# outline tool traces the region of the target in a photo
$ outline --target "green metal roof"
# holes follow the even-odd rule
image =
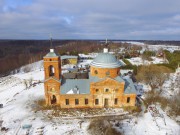
[[[116,81],[121,82],[125,82],[121,76],[116,76],[118,77],[114,78]]]
[[[67,94],[69,91],[75,89],[73,88],[77,88],[79,92],[79,94],[90,94],[90,80],[88,79],[63,79],[63,82],[60,89],[60,94]]]
[[[96,82],[106,79],[104,78],[109,78],[111,77],[106,76],[108,77],[100,78],[96,76],[91,76],[91,74],[89,74],[90,83],[91,82]],[[114,78],[111,78],[112,79],[113,79],[119,82],[125,82],[121,76],[118,76]]]
[[[132,80],[133,79],[127,78],[123,80],[125,81],[125,86],[124,90],[125,88],[124,93],[127,94],[137,94],[134,84],[133,84]]]
[[[127,79],[120,77],[122,76],[118,76],[114,78],[110,78],[113,79],[119,82],[125,82],[125,86],[124,91],[125,94],[136,94],[136,90],[131,78],[125,78]],[[92,76],[89,74],[90,83],[91,82],[98,82],[104,80],[105,78],[109,78],[110,77],[100,78],[96,77],[98,76]]]
[[[45,57],[58,57],[58,54],[57,56],[55,52],[49,52],[48,55],[47,53]]]
[[[95,77],[97,76],[91,76],[89,73],[89,79],[62,79],[62,84],[60,90],[61,88],[60,93],[62,94],[66,94],[71,90],[72,90],[76,88],[78,89],[79,93],[73,93],[76,94],[90,94],[90,83],[93,82],[98,82],[103,80],[107,78],[108,78],[110,77],[101,78]],[[119,82],[125,82],[124,94],[136,94],[136,90],[132,81],[132,79],[128,78],[123,78],[120,76],[115,77],[117,78],[110,78],[113,79]]]
[[[99,77],[95,76],[91,76],[90,72],[89,75],[90,82],[97,82],[101,80]]]
[[[99,53],[97,57],[95,58],[91,64],[91,66],[99,67],[104,68],[116,68],[121,66],[122,65],[120,61],[115,58],[115,56],[109,53]]]
[[[77,59],[79,57],[77,56],[65,55],[61,56],[62,61],[64,59]]]

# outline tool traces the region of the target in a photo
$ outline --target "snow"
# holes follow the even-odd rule
[[[178,125],[174,121],[169,118],[170,117],[165,116],[165,118],[167,125],[165,125],[163,119],[158,117],[159,118],[155,118],[158,124],[158,127],[156,124],[154,120],[154,119],[149,112],[148,113],[144,113],[146,114],[142,117],[141,117],[136,121],[139,123],[132,128],[135,129],[135,134],[142,135],[146,134],[151,135],[158,135],[163,134],[163,135],[167,134],[178,135],[178,133],[180,130]]]
[[[128,41],[120,41],[123,43],[128,43],[134,45],[138,45],[143,47],[142,52],[146,51],[144,50],[157,51],[161,49],[166,50],[167,50],[171,52],[173,52],[177,50],[179,51],[180,50],[180,46],[170,45],[165,45],[161,44],[155,45],[149,44],[145,44],[142,42]]]
[[[65,64],[67,65],[63,65],[62,68],[63,69],[72,69],[75,68],[73,67],[77,65],[72,64]]]
[[[133,72],[133,70],[131,69],[120,69],[121,76],[122,75],[127,74],[129,72]]]
[[[79,90],[76,88],[70,90],[65,94],[79,94]]]
[[[88,67],[93,60],[91,59],[86,59],[88,60],[84,59],[86,60],[81,60],[77,65],[71,64],[67,64],[62,66],[63,73],[64,72],[68,72],[68,70],[72,70],[76,68],[77,67],[82,68],[86,68],[87,65]]]
[[[126,59],[133,65],[138,65],[136,66],[141,65],[155,64],[167,63],[165,62],[167,61],[162,58],[155,57],[151,57],[152,59],[152,61],[144,60],[140,57],[132,57],[134,58]]]
[[[82,62],[78,63],[78,67],[82,67],[85,68],[85,67],[90,65],[90,63],[94,60],[82,60]]]
[[[129,41],[120,41],[123,43],[127,43],[137,45],[145,45],[145,44],[141,42]]]
[[[163,96],[170,98],[172,96],[177,94],[180,90],[180,74],[178,73],[171,73],[169,79],[166,80],[162,87],[163,91],[162,92]]]
[[[44,87],[43,83],[44,77],[44,72],[42,68],[41,62],[33,64],[34,65],[30,72],[26,73],[22,71],[19,73],[0,78],[0,104],[3,104],[3,108],[0,108],[0,121],[3,120],[2,126],[9,129],[6,131],[0,131],[0,135],[13,135],[15,134],[20,135],[28,133],[32,135],[40,135],[38,134],[49,135],[57,134],[62,135],[67,135],[71,134],[76,135],[87,135],[87,128],[90,122],[91,118],[87,119],[84,119],[84,116],[90,117],[89,112],[86,114],[82,114],[78,111],[70,112],[75,114],[79,117],[77,118],[68,115],[64,117],[56,117],[51,115],[54,111],[52,110],[36,111],[37,103],[38,100],[44,99]],[[157,127],[153,117],[151,116],[150,112],[145,113],[142,117],[133,117],[131,121],[137,121],[137,124],[132,124],[135,122],[127,122],[128,119],[121,121],[124,126],[122,126],[121,131],[123,130],[125,134],[151,135],[161,135],[170,134],[177,135],[180,131],[179,126],[175,121],[170,118],[161,110],[161,112],[164,116],[167,124],[166,126],[161,118],[155,118],[160,128]],[[115,109],[113,110],[109,109],[103,113],[97,114],[96,118],[103,115],[117,115],[122,113],[122,109]],[[31,77],[33,80],[33,85],[26,89],[24,84],[24,80],[29,80]],[[77,66],[83,65],[84,66],[90,63],[92,60],[85,60]],[[32,125],[31,129],[21,129],[25,125]],[[119,126],[117,130],[120,130]],[[81,121],[82,125],[80,126]]]
[[[19,78],[20,79],[31,79],[32,78],[34,80],[44,80],[44,71],[32,71],[34,72],[24,73],[19,73],[12,76]]]
[[[180,47],[179,46],[169,45],[147,45],[148,49],[148,50],[153,51],[157,51],[163,48],[163,50],[167,50],[171,52],[174,52],[176,50],[180,50]]]
[[[89,53],[88,55],[84,54],[80,54],[78,55],[82,60],[82,58],[85,59],[94,58],[99,54],[97,53]]]
[[[0,121],[2,120],[3,121],[2,126],[8,128],[8,131],[0,131],[0,134],[5,135],[13,135],[15,134],[20,135],[28,133],[28,129],[22,129],[22,126],[27,125],[32,125],[32,127],[29,132],[30,134],[35,135],[41,134],[41,133],[45,135],[60,134],[66,135],[72,133],[76,135],[82,135],[86,134],[86,128],[88,124],[84,121],[82,126],[80,129],[78,122],[81,120],[75,119],[69,121],[67,120],[62,120],[58,119],[56,122],[56,119],[50,120],[47,119],[46,114],[48,112],[43,112],[41,111],[36,113],[33,109],[37,100],[45,98],[44,97],[44,87],[43,83],[38,83],[39,80],[42,81],[44,80],[44,71],[43,71],[39,69],[33,69],[35,70],[28,73],[26,73],[22,72],[14,75],[10,75],[2,78],[0,78],[0,104],[3,104],[3,108],[0,108]],[[37,84],[33,87],[33,86],[27,89],[23,83],[24,79],[30,79],[28,78],[33,78],[33,83],[37,83]]]

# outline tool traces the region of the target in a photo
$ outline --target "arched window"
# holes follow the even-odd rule
[[[130,103],[130,97],[127,97],[127,103]]]
[[[53,66],[51,64],[49,67],[49,76],[54,76],[55,71]]]
[[[55,89],[53,88],[50,89],[51,92],[55,92]]]
[[[54,94],[51,99],[51,104],[55,104],[56,102],[56,96]]]
[[[99,89],[96,89],[96,92],[99,92]]]
[[[109,92],[109,89],[107,88],[106,87],[105,92]]]
[[[107,71],[106,74],[106,76],[109,76],[110,75],[110,71]]]

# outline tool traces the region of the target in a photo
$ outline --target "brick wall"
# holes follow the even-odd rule
[[[114,78],[117,77],[120,71],[120,68],[110,68],[112,69],[108,68],[99,68],[91,66],[90,70],[90,74],[93,76],[98,76],[99,78],[103,78],[107,76]]]

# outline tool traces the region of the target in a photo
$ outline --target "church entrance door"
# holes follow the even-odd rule
[[[56,104],[56,96],[54,94],[51,99],[51,104]]]
[[[108,107],[108,99],[106,97],[104,100],[104,107]]]

